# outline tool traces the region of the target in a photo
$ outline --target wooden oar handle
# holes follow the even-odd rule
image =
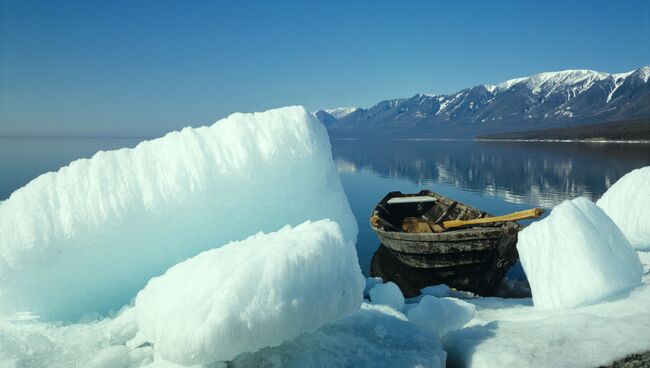
[[[476,219],[468,220],[452,220],[443,222],[443,228],[450,228],[463,226],[477,224],[484,224],[489,223],[510,221],[514,221],[533,218],[539,218],[543,214],[544,210],[537,208],[526,210],[500,216],[480,218]]]

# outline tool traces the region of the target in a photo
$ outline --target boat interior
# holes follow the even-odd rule
[[[371,224],[374,228],[386,231],[399,232],[437,232],[446,231],[440,226],[444,221],[453,220],[467,220],[481,218],[491,215],[428,190],[424,190],[416,194],[404,194],[400,192],[392,192],[386,195],[376,207],[371,216]]]

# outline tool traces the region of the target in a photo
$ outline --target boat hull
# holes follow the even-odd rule
[[[383,280],[395,282],[407,297],[416,296],[423,287],[444,283],[454,288],[485,296],[494,295],[507,271],[517,260],[517,233],[521,230],[521,226],[513,222],[506,222],[490,226],[485,226],[438,233],[410,233],[372,226],[381,243],[373,258],[371,266],[371,276],[380,276]],[[458,211],[462,211],[461,215],[451,214],[455,217],[477,218],[488,214],[460,203]],[[390,211],[386,204],[387,200],[402,193],[394,192],[383,199],[373,213],[374,216],[381,211]],[[442,204],[449,206],[452,201],[432,192],[424,191],[417,194],[437,196]],[[430,214],[436,211],[429,210]]]

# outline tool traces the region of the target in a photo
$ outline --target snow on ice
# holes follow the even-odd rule
[[[253,352],[268,346],[276,346],[305,332],[310,332],[335,319],[357,311],[363,300],[364,279],[360,270],[354,246],[345,240],[338,225],[329,219],[316,222],[306,222],[294,228],[286,227],[275,233],[254,235],[244,241],[234,242],[219,248],[207,251],[174,266],[162,276],[152,279],[137,296],[135,306],[138,324],[142,333],[154,346],[155,352],[166,360],[189,365],[231,360],[242,352]]]
[[[615,223],[599,208],[584,196],[570,201],[566,201],[555,207],[547,218],[530,225],[520,232],[517,247],[521,262],[531,287],[534,305],[542,309],[568,308],[583,304],[597,302],[614,295],[631,289],[640,283],[643,270],[639,258]]]
[[[327,324],[313,332],[303,334],[276,347],[270,347],[237,356],[228,366],[237,367],[345,367],[349,366],[406,367],[443,367],[447,355],[447,366],[485,367],[593,367],[609,363],[630,354],[645,351],[650,343],[650,273],[646,273],[641,287],[632,290],[627,297],[570,309],[556,310],[542,310],[533,307],[530,299],[475,298],[464,300],[476,307],[476,316],[461,329],[446,333],[440,345],[436,332],[410,321],[402,314],[387,306],[364,303],[360,311]],[[96,322],[65,326],[58,326],[32,321],[0,321],[0,360],[6,367],[123,367],[178,368],[183,366],[161,360],[139,335],[133,309],[127,308],[117,318]],[[193,367],[215,368],[227,365],[211,364]],[[641,257],[649,262],[644,265],[650,268],[650,257]]]
[[[645,274],[643,285],[634,289],[623,298],[604,301],[598,304],[559,310],[541,310],[532,306],[530,299],[479,298],[466,300],[477,307],[476,317],[462,329],[448,333],[443,339],[443,345],[448,354],[448,365],[453,366],[489,368],[518,367],[543,368],[547,367],[588,368],[610,364],[631,354],[648,351],[650,344],[650,275]]]
[[[151,346],[130,346],[129,342],[135,338],[137,333],[137,326],[134,319],[134,311],[130,308],[125,308],[117,317],[93,322],[63,326],[30,320],[0,320],[0,366],[10,368],[32,367],[37,368],[43,367],[54,368],[79,367],[105,368],[126,367],[137,367],[145,365],[153,361],[153,354]]]
[[[266,348],[254,354],[242,354],[230,364],[235,368],[274,367],[300,368],[305,367],[416,367],[438,368],[445,367],[446,354],[435,334],[407,321],[404,315],[387,306],[364,304],[359,312],[331,323],[312,333],[302,335],[297,338],[275,348]]]
[[[386,306],[364,303],[357,312],[329,323],[315,331],[306,333],[275,347],[268,347],[253,353],[242,353],[227,365],[231,367],[414,367],[440,368],[445,366],[446,354],[435,333],[410,322],[404,315]],[[41,322],[8,323],[0,322],[0,367],[34,367],[65,368],[74,366],[97,368],[135,367],[158,368],[178,368],[186,366],[164,360],[147,344],[143,344],[138,332],[133,309],[128,308],[116,318],[97,322],[59,327]],[[207,368],[226,367],[226,364],[212,363],[208,365],[194,365],[193,368]]]
[[[650,249],[650,167],[639,168],[628,173],[621,178],[597,201],[597,205],[602,208],[623,232],[629,241],[635,248],[642,249]]]
[[[340,225],[346,241],[355,242],[357,227],[332,160],[328,136],[321,124],[301,107],[288,107],[255,114],[234,114],[208,127],[186,128],[154,140],[143,142],[133,149],[99,152],[90,159],[77,160],[55,172],[43,174],[15,192],[0,205],[0,314],[30,312],[50,320],[75,320],[90,312],[106,313],[128,303],[150,278],[160,274],[173,265],[202,251],[245,238],[259,231],[273,232],[288,224],[295,226],[307,220],[331,219]]]

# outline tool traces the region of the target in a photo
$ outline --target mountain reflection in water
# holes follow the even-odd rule
[[[626,173],[636,168],[650,165],[650,144],[586,143],[449,141],[378,140],[336,140],[332,142],[334,159],[341,173],[369,170],[381,177],[397,179],[407,179],[421,187],[437,183],[451,185],[486,196],[498,197],[512,203],[522,203],[549,208],[567,199],[583,196],[596,200],[617,180]]]

